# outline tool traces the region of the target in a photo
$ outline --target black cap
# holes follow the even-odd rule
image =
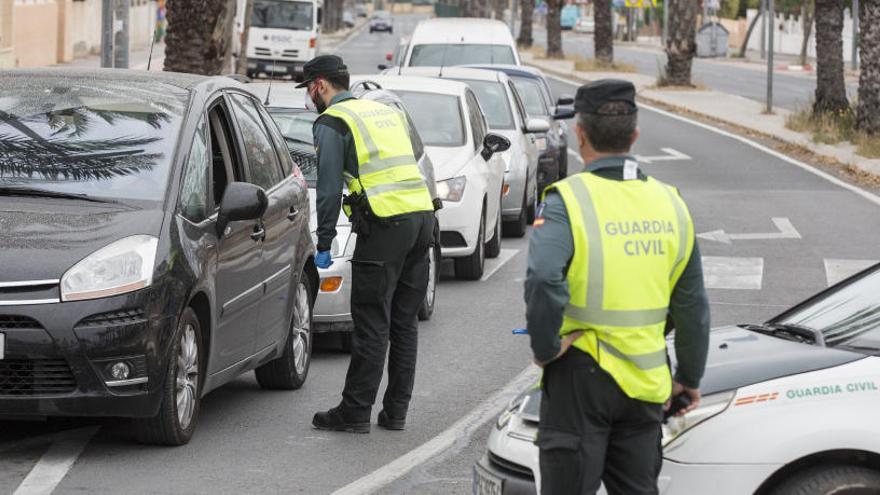
[[[307,86],[312,81],[318,78],[343,74],[348,74],[348,70],[342,59],[338,56],[334,55],[320,55],[307,62],[303,67],[303,72],[304,80],[295,87],[300,88]]]
[[[597,115],[629,115],[637,112],[637,107],[635,101],[635,88],[632,83],[623,80],[611,79],[605,79],[583,85],[578,88],[574,104],[576,112]],[[626,104],[628,110],[611,112],[599,112],[604,103],[621,102]]]

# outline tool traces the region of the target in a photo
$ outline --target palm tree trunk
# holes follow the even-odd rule
[[[838,0],[816,0],[815,10],[816,26],[817,82],[813,114],[818,115],[823,113],[848,111],[850,107],[848,102],[845,88],[842,31],[843,27],[843,4]]]
[[[532,27],[535,4],[535,0],[520,0],[521,19],[519,35],[517,39],[517,43],[520,48],[530,48],[533,43]]]
[[[239,55],[237,63],[236,72],[242,75],[246,75],[248,58],[247,59],[248,38],[253,10],[253,0],[246,0],[246,4],[244,14],[244,20],[239,47]]]
[[[164,70],[168,71],[192,73],[206,75],[217,75],[222,73],[227,56],[231,49],[232,24],[229,20],[235,16],[235,3],[225,0],[203,0],[196,2],[189,0],[168,0],[166,4],[166,16],[167,28]]]
[[[803,66],[807,65],[807,51],[812,33],[813,19],[813,15],[814,11],[811,0],[807,0],[802,6],[801,13],[802,23],[804,35],[802,41],[800,56],[800,65]]]
[[[613,17],[611,7],[611,0],[594,0],[594,58],[601,63],[609,65],[613,64],[613,46],[614,34]]]
[[[696,20],[699,7],[699,0],[671,0],[670,5],[668,38],[666,49],[667,55],[666,78],[665,84],[677,86],[691,86],[692,63],[696,50]]]
[[[880,3],[873,1],[871,2],[863,2],[860,6],[860,16],[859,23],[860,29],[859,52],[861,61],[858,96],[857,121],[857,127],[862,131],[873,136],[880,134]]]
[[[561,9],[563,0],[546,0],[547,6],[546,28],[547,34],[547,49],[546,54],[547,58],[563,58],[564,54],[562,45],[561,20]]]

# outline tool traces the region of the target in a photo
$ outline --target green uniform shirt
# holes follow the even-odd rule
[[[540,212],[543,224],[535,228],[530,239],[525,295],[527,306],[527,326],[535,359],[544,362],[549,361],[560,351],[559,331],[562,325],[564,309],[570,298],[566,278],[567,270],[574,253],[574,246],[568,214],[562,198],[553,191],[545,199]],[[701,259],[696,241],[692,254],[681,277],[675,287],[669,305],[670,320],[676,330],[675,345],[678,366],[675,375],[675,381],[692,388],[697,388],[704,372],[708,347],[710,316],[708,298],[704,286]],[[623,180],[623,164],[625,159],[636,160],[632,157],[619,156],[600,159],[589,164],[585,170],[607,179]],[[646,177],[639,169],[638,178],[645,181]]]

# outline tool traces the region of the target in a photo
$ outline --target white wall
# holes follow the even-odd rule
[[[774,35],[774,49],[775,53],[794,55],[799,55],[803,39],[803,27],[799,16],[788,16],[777,14],[774,23],[775,30]],[[850,61],[852,53],[853,23],[848,8],[844,13],[843,42],[843,55],[845,61]],[[749,50],[760,50],[761,36],[760,32],[761,22],[760,19],[749,41]],[[808,45],[807,55],[815,59],[815,24]],[[748,9],[747,14],[748,23],[759,13],[756,9]]]

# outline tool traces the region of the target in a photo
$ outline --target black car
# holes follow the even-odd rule
[[[134,418],[134,435],[143,442],[173,445],[187,443],[196,427],[200,398],[246,371],[255,369],[260,386],[271,389],[297,389],[305,382],[309,367],[311,344],[310,323],[318,280],[308,226],[309,208],[306,182],[286,151],[283,136],[260,103],[231,78],[112,70],[0,70],[0,416],[117,416]]]
[[[551,125],[550,131],[544,135],[545,142],[540,152],[538,168],[538,183],[540,192],[549,184],[568,176],[568,148],[567,137],[568,127],[565,121],[575,116],[572,96],[562,96],[554,102],[551,90],[545,76],[540,70],[524,66],[500,65],[471,66],[471,67],[504,72],[511,78],[521,97],[527,112],[530,116],[547,120]]]

